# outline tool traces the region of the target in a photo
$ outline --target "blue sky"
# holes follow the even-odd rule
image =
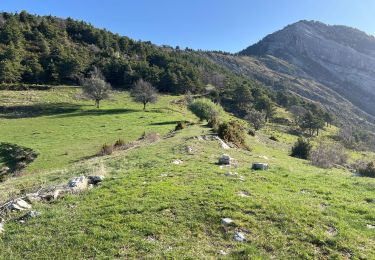
[[[139,40],[149,40],[157,44],[162,44],[208,50],[222,50],[232,52],[236,52],[259,40],[268,34],[282,28],[288,24],[304,19],[311,20],[317,20],[330,24],[340,24],[355,27],[375,36],[375,0],[369,0],[216,0],[107,0],[103,1],[95,0],[0,0],[0,11],[15,12],[25,10],[33,14],[46,15],[52,15],[65,18],[70,17],[89,22],[95,26],[109,30]]]

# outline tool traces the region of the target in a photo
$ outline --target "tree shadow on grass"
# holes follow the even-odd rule
[[[160,122],[150,123],[149,125],[157,126],[170,125],[174,125],[182,121],[166,121],[164,122]]]
[[[5,168],[0,169],[0,181],[4,180],[6,176],[15,172],[22,171],[25,167],[31,163],[37,158],[38,154],[30,148],[19,146],[15,144],[5,143],[0,143],[0,162],[2,162]]]
[[[48,116],[62,114],[66,114],[75,112],[81,109],[81,105],[65,103],[52,103],[50,104],[39,104],[29,105],[7,106],[0,106],[0,118],[12,119],[23,118],[30,118],[44,116]]]
[[[91,116],[95,116],[110,115],[123,114],[135,112],[139,112],[141,110],[131,109],[97,109],[93,110],[90,110],[82,111],[74,113],[69,113],[56,116],[60,118],[74,117]]]

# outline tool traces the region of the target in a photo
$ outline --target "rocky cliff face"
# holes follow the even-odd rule
[[[342,26],[330,26],[319,22],[305,21],[300,22],[290,25],[281,30],[269,35],[256,44],[240,52],[239,55],[265,57],[270,55],[282,60],[298,68],[287,72],[285,70],[285,66],[272,66],[273,70],[298,77],[316,81],[328,87],[339,95],[346,99],[365,112],[375,117],[375,38],[353,28]]]

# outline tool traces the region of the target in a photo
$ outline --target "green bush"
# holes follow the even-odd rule
[[[114,147],[117,148],[121,147],[125,145],[125,141],[123,139],[119,139],[115,142]]]
[[[364,167],[360,167],[357,169],[357,173],[362,176],[366,177],[370,177],[375,178],[375,167],[374,162],[370,162]]]
[[[273,135],[268,138],[271,140],[277,142],[279,141],[277,137]]]
[[[186,128],[186,122],[180,121],[182,122],[178,122],[175,128],[175,131],[178,131],[183,129]]]
[[[206,98],[201,98],[194,101],[190,104],[188,108],[192,112],[201,120],[206,120],[209,124],[211,127],[215,121],[218,122],[220,117],[223,113],[223,108],[219,105],[214,103],[210,100]]]
[[[229,122],[221,123],[218,128],[218,136],[227,142],[230,142],[234,144],[239,147],[246,148],[248,148],[246,144],[246,135],[244,129],[242,125],[235,121],[231,121]]]
[[[312,147],[312,146],[309,141],[309,140],[303,138],[299,138],[292,148],[291,154],[289,154],[293,157],[294,157],[302,159],[307,159],[309,158]]]
[[[251,129],[249,129],[248,132],[249,135],[254,137],[256,134],[255,130]]]
[[[104,144],[101,148],[98,154],[101,156],[107,155],[111,155],[113,152],[113,147],[112,145]]]

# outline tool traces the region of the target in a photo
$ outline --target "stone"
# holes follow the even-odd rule
[[[370,229],[375,229],[375,225],[367,224],[367,228]]]
[[[221,165],[230,165],[231,163],[232,158],[228,155],[226,154],[224,154],[220,156],[218,163]]]
[[[93,185],[97,185],[102,182],[104,181],[105,177],[101,175],[95,175],[93,176],[88,176],[88,183]]]
[[[230,146],[221,139],[220,137],[216,136],[213,138],[215,139],[220,142],[219,143],[219,144],[222,149],[230,149]]]
[[[194,153],[193,152],[193,148],[191,146],[187,146],[186,148],[186,152],[190,154]]]
[[[63,191],[64,190],[58,189],[56,189],[52,191],[42,195],[41,196],[42,199],[47,201],[51,201],[55,200],[60,196]]]
[[[246,191],[240,191],[236,194],[241,197],[249,197],[250,195],[250,193]]]
[[[81,177],[76,177],[72,179],[68,182],[68,187],[73,190],[78,191],[79,191],[87,189],[88,185],[88,179],[84,176],[79,176]]]
[[[226,225],[230,225],[234,223],[234,221],[232,219],[228,218],[222,218],[221,220],[222,224]]]
[[[244,233],[240,232],[235,232],[234,236],[233,237],[234,240],[240,242],[242,242],[246,240],[246,237]]]
[[[228,252],[224,251],[225,250],[221,250],[220,249],[219,254],[226,256],[224,255],[228,255]]]
[[[183,161],[178,159],[174,160],[173,159],[172,164],[178,165],[183,163]]]
[[[0,217],[0,235],[5,232],[4,226],[4,222]]]
[[[37,193],[30,193],[32,194],[27,194],[26,196],[26,200],[30,202],[36,202],[41,200],[42,199],[41,195],[40,195]]]
[[[34,218],[35,218],[41,215],[41,213],[37,211],[30,211],[21,217],[19,219],[20,222],[23,223],[28,220]]]
[[[329,227],[327,231],[326,230],[327,235],[332,236],[336,236],[338,232],[336,228],[334,227]]]
[[[251,169],[254,170],[267,170],[269,169],[269,165],[266,163],[253,163]]]
[[[21,211],[29,209],[33,208],[32,207],[32,206],[22,199],[19,199],[10,204],[9,208],[12,210]]]

